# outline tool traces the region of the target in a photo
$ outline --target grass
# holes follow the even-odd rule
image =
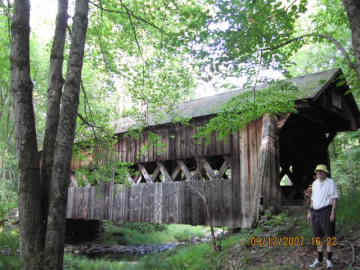
[[[124,265],[128,265],[126,263],[122,262],[118,262],[106,260],[99,259],[97,260],[89,260],[89,259],[85,257],[81,257],[70,255],[65,255],[64,258],[64,270],[125,270]]]
[[[103,243],[108,244],[132,245],[143,244],[157,244],[174,242],[187,241],[196,236],[202,237],[210,230],[203,226],[195,226],[174,224],[170,225],[156,225],[148,223],[128,223],[118,227],[110,222],[106,222]]]

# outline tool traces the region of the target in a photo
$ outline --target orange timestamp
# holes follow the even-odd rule
[[[304,236],[278,236],[258,237],[254,236],[250,238],[250,243],[252,247],[257,247],[255,246],[262,247],[282,247],[280,246],[287,247],[300,247],[304,245]]]
[[[312,245],[317,246],[321,245],[322,241],[323,242],[328,246],[336,246],[336,237],[334,236],[335,237],[330,237],[324,238],[321,242],[321,238],[319,237],[312,237]]]

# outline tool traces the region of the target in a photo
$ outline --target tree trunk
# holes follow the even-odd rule
[[[42,160],[41,179],[42,193],[43,197],[42,202],[43,209],[42,222],[42,230],[41,234],[43,238],[43,249],[45,246],[45,239],[47,223],[49,200],[49,186],[51,175],[55,145],[55,140],[59,121],[61,93],[64,82],[62,68],[63,70],[64,49],[66,36],[68,0],[58,0],[58,12],[56,20],[56,26],[54,39],[50,59],[49,85],[48,92],[47,114],[45,134],[43,148]]]
[[[263,198],[264,208],[274,207],[276,210],[280,205],[281,195],[279,185],[279,173],[280,168],[279,159],[279,140],[276,122],[275,118],[270,116],[269,114],[264,114],[263,119],[261,142],[259,153],[258,175],[255,190],[252,209],[255,216],[255,223],[259,215],[259,206],[261,195]]]
[[[21,237],[21,253],[25,262],[24,270],[39,270],[41,263],[40,259],[41,251],[40,227],[41,219],[40,180],[40,175],[39,160],[37,146],[34,112],[32,98],[33,86],[30,75],[29,40],[30,29],[29,25],[30,11],[29,0],[16,0],[14,4],[14,12],[11,30],[12,34],[11,53],[10,57],[11,63],[11,87],[13,96],[14,114],[16,144],[19,163],[20,180],[19,193],[20,233]]]
[[[344,6],[347,13],[347,16],[350,23],[350,27],[352,32],[352,45],[356,62],[356,66],[355,68],[359,79],[360,77],[360,14],[360,1],[358,0],[342,0]]]
[[[64,241],[65,233],[65,220],[67,196],[67,189],[69,181],[69,175],[72,156],[72,151],[75,133],[76,122],[79,99],[80,85],[82,67],[88,19],[88,0],[76,0],[75,15],[73,19],[72,40],[70,52],[70,56],[64,90],[62,97],[62,105],[56,141],[50,188],[50,200],[45,249],[45,254],[44,269],[59,270],[63,270]]]

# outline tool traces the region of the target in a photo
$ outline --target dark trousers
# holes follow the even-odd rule
[[[330,205],[325,207],[324,207],[317,210],[312,210],[312,224],[313,236],[322,238],[323,237],[334,237],[335,235],[335,220],[332,222],[330,222],[330,218],[332,206]]]

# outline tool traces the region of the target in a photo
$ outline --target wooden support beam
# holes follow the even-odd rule
[[[173,180],[174,181],[179,173],[181,172],[181,167],[178,165],[177,165],[171,176],[171,177]]]
[[[162,162],[157,162],[158,167],[160,168],[161,174],[162,174],[164,178],[164,182],[172,181],[173,180],[169,174],[167,170],[163,164]]]
[[[205,158],[201,158],[201,162],[203,167],[208,175],[211,181],[212,180],[213,180],[217,178],[217,177],[214,171],[210,165]]]
[[[135,183],[138,184],[141,182],[142,178],[142,176],[140,172],[135,178]]]
[[[177,163],[180,167],[182,171],[185,175],[186,179],[189,180],[192,178],[191,174],[184,162],[181,160],[177,160]]]
[[[147,172],[146,168],[141,164],[138,164],[140,171],[142,174],[144,178],[147,183],[153,183],[153,179],[151,175]]]
[[[129,175],[128,177],[128,181],[132,183],[135,183],[136,185],[136,180],[134,179]]]
[[[220,169],[218,175],[219,178],[222,178],[226,171],[230,166],[230,161],[228,157],[224,157],[225,160]]]
[[[154,171],[151,175],[151,176],[153,183],[158,176],[160,172],[160,170],[159,166],[157,166]]]

